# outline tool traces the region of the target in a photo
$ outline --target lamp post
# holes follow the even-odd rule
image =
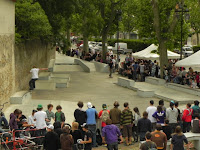
[[[122,11],[121,10],[117,10],[116,15],[117,13],[117,61],[119,64],[119,22],[121,21],[121,17]]]
[[[182,60],[183,50],[182,46],[183,48],[183,29],[184,17],[186,17],[186,20],[189,15],[188,13],[189,11],[184,4],[182,0],[181,3],[180,3],[176,5],[176,9],[175,12],[177,13],[181,13],[181,47],[180,51],[181,49],[180,56],[180,60]]]

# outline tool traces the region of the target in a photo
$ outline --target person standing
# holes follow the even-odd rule
[[[101,119],[102,125],[101,124],[102,128],[106,126],[106,120],[109,119],[110,119],[110,114],[109,116],[110,111],[108,110],[107,109],[107,105],[105,104],[102,105],[102,110],[99,112],[98,117]]]
[[[107,146],[108,150],[118,150],[118,138],[119,136],[121,140],[120,143],[124,142],[123,141],[123,140],[122,136],[118,127],[112,124],[112,120],[111,119],[107,119],[106,121],[106,125],[102,130],[102,142],[107,144]]]
[[[147,132],[151,132],[152,128],[151,127],[151,122],[148,118],[148,114],[145,110],[145,112],[143,112],[143,118],[139,119],[138,122],[137,126],[138,128],[138,132],[140,136],[140,141],[144,141],[145,139],[145,135]]]
[[[10,130],[13,131],[18,129],[17,121],[19,121],[18,117],[21,112],[19,109],[15,109],[15,111],[14,112],[10,114],[10,118],[9,122]]]
[[[59,138],[57,134],[53,131],[54,127],[53,125],[49,125],[47,128],[47,132],[48,131],[45,135],[44,140],[44,145],[43,143],[44,147],[44,150],[57,150],[59,149],[58,145],[60,144],[59,142]]]
[[[184,150],[184,143],[188,144],[187,145],[187,148],[189,148],[188,142],[187,139],[184,134],[183,134],[180,126],[177,126],[175,130],[175,134],[173,136],[172,134],[171,146],[171,150]]]
[[[162,108],[163,107],[159,105],[157,108],[157,110],[152,116],[157,120],[157,124],[164,124],[165,117],[166,117],[165,113]]]
[[[70,132],[70,133],[72,136],[74,141],[73,150],[78,150],[77,145],[78,147],[77,141],[81,139],[83,139],[83,137],[82,130],[77,129],[79,128],[79,123],[77,122],[73,122],[72,124],[72,128]]]
[[[114,64],[115,66],[113,56],[111,56],[109,60],[109,64],[108,62],[109,68],[109,77],[112,78],[113,69],[115,68]]]
[[[183,112],[182,121],[183,119],[183,133],[188,132],[190,131],[192,118],[193,113],[193,109],[191,109],[191,105],[189,102],[186,106],[186,108]]]
[[[98,115],[98,114],[95,108],[92,108],[92,106],[91,102],[88,102],[87,105],[88,109],[86,110],[87,118],[87,122],[86,120],[88,128],[92,133],[92,147],[97,147],[96,138],[96,119]]]
[[[82,130],[81,125],[84,125],[82,124],[86,123],[87,115],[86,117],[86,112],[82,109],[84,105],[82,101],[79,101],[77,105],[78,105],[78,107],[74,112],[74,116],[76,123],[77,121],[79,125],[79,129]]]
[[[197,99],[195,102],[194,100],[194,106],[192,106],[193,111],[193,115],[192,117],[194,120],[195,116],[196,115],[200,115],[200,111],[199,102]]]
[[[128,146],[132,144],[132,132],[133,120],[133,116],[132,112],[129,108],[129,105],[126,101],[124,104],[124,110],[122,111],[120,123],[121,127],[123,130],[123,134],[125,138],[126,142],[125,144]]]
[[[151,138],[152,136],[150,132],[147,132],[145,135],[146,143],[145,141],[142,145],[141,143],[140,150],[145,150],[154,149],[155,148],[156,150],[157,147],[155,143],[151,141]]]
[[[93,138],[92,137],[93,135],[91,134],[93,134],[86,123],[85,122],[82,126],[83,130],[85,134],[84,135],[84,140],[80,142],[80,144],[84,144],[85,146],[84,150],[92,150],[92,145],[93,141],[92,140]]]
[[[146,111],[148,114],[148,118],[151,122],[152,126],[151,126],[154,132],[157,120],[152,116],[157,110],[157,109],[154,105],[154,101],[152,100],[150,100],[150,105],[151,106],[147,107]]]
[[[138,122],[141,117],[140,114],[138,107],[136,107],[132,110],[134,110],[134,116],[133,117],[134,121],[133,124],[134,122],[133,127],[133,132],[134,142],[138,142]]]
[[[36,110],[32,110],[32,115],[28,117],[28,124],[33,124],[34,126],[35,128],[36,126],[36,121],[34,119],[34,114],[38,111]]]
[[[36,66],[32,66],[34,67],[30,70],[30,72],[32,76],[31,81],[30,79],[29,84],[30,90],[34,90],[35,88],[35,81],[38,80],[39,76],[39,71],[42,70],[48,70],[48,68],[36,68]]]
[[[47,118],[48,119],[46,123],[47,125],[47,126],[51,124],[51,120],[52,118],[55,122],[55,114],[52,112],[53,106],[52,104],[48,104],[47,107],[48,110],[46,110]]]
[[[172,132],[173,134],[177,125],[178,111],[174,106],[174,102],[172,101],[170,102],[170,106],[171,107],[167,108],[166,113],[166,119],[169,120],[169,125],[171,126]]]
[[[62,108],[59,104],[56,108],[57,112],[55,114],[55,122],[60,122],[61,124],[61,128],[63,128],[65,121],[65,115],[62,111]]]
[[[167,142],[167,137],[165,133],[160,131],[163,129],[161,128],[163,127],[159,124],[156,125],[156,130],[150,134],[152,134],[151,140],[156,143],[157,147],[158,150],[166,150]]]
[[[120,128],[120,124],[121,110],[117,107],[119,107],[119,104],[116,100],[114,103],[114,108],[110,110],[110,119],[112,120],[112,124],[116,125],[119,129]]]

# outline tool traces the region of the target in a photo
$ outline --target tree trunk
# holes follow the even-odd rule
[[[67,31],[67,42],[66,40],[67,44],[66,43],[67,47],[66,49],[69,50],[71,48],[71,44],[70,33],[70,28],[68,28]]]
[[[197,39],[197,45],[199,45],[200,43],[199,37],[199,33],[196,33]]]
[[[84,50],[87,54],[89,52],[88,43],[88,36],[85,34],[83,34],[83,52]]]
[[[168,66],[168,61],[167,48],[166,41],[165,40],[161,40],[159,43],[159,49],[160,59],[159,57],[160,61],[160,75],[162,79],[164,76],[163,71],[164,73],[164,65]]]
[[[106,42],[107,44],[107,34],[104,32],[103,31],[102,38],[102,58],[105,63],[107,51],[107,47]]]
[[[128,39],[131,39],[130,32],[129,30],[128,35],[129,36]]]

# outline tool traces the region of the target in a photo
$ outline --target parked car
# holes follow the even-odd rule
[[[186,46],[183,46],[182,50],[182,54],[186,57],[187,57],[193,54],[194,52],[192,46],[188,45],[184,45]]]
[[[115,43],[115,47],[113,48],[113,52],[116,53],[117,53],[117,48],[118,50],[118,52],[122,54],[131,53],[132,53],[132,49],[127,49],[127,43]]]
[[[100,42],[94,47],[95,51],[102,51],[102,42]],[[113,47],[111,46],[107,46],[107,50],[113,50]]]

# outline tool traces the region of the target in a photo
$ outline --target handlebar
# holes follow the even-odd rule
[[[6,102],[1,105],[0,106],[1,107],[0,110],[3,110],[5,104],[9,103],[7,102]]]

